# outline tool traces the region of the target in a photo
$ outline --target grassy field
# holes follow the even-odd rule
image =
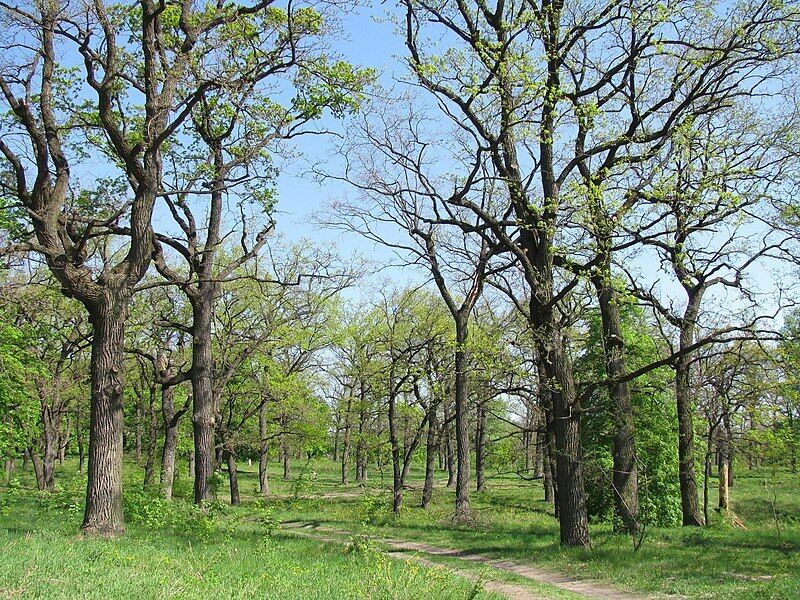
[[[240,482],[244,505],[235,509],[224,505],[227,491],[224,480],[210,517],[192,508],[187,501],[191,480],[183,472],[175,490],[180,499],[170,505],[137,492],[142,473],[135,465],[128,465],[127,537],[120,541],[85,541],[75,534],[80,520],[81,483],[69,461],[60,474],[64,490],[49,498],[31,490],[30,473],[18,473],[19,486],[0,489],[0,597],[148,597],[389,598],[447,598],[496,597],[448,571],[390,559],[377,550],[382,538],[416,540],[542,566],[563,574],[585,576],[626,589],[696,598],[800,598],[800,480],[796,474],[739,471],[732,492],[734,508],[748,529],[737,528],[714,513],[711,526],[704,528],[649,528],[642,548],[634,552],[630,538],[614,534],[606,524],[592,525],[592,550],[563,549],[558,544],[558,530],[538,484],[499,477],[489,478],[488,492],[471,496],[477,521],[467,527],[451,523],[452,490],[437,486],[432,508],[420,510],[420,472],[413,472],[402,515],[395,517],[389,513],[389,473],[372,472],[366,488],[339,485],[338,465],[323,460],[293,465],[292,480],[283,481],[276,470],[270,472],[274,497],[265,502],[257,498],[255,466],[241,465]],[[359,535],[339,535],[343,543],[335,544],[299,536],[280,522],[311,523]],[[477,571],[482,567],[466,561],[435,559],[446,567]],[[543,597],[571,597],[557,590],[525,583]]]

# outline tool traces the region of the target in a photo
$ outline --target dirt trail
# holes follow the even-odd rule
[[[473,552],[441,547],[415,541],[377,538],[376,541],[400,553],[411,552],[470,561],[531,580],[574,593],[580,596],[601,600],[643,600],[648,597],[630,592],[619,590],[591,580],[569,577],[544,569],[506,559],[498,559]],[[483,588],[489,591],[496,592],[511,598],[519,600],[527,599],[540,600],[547,596],[535,595],[525,587],[494,580],[485,580]],[[338,536],[353,535],[354,532],[326,527],[315,523],[299,522],[286,522],[281,527],[301,531],[325,541],[342,541],[341,538],[321,537],[316,532],[328,533]],[[474,581],[478,579],[475,573],[453,570],[459,575]],[[438,564],[418,556],[412,557],[426,564]]]

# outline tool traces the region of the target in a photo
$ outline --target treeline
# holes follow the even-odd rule
[[[169,495],[180,445],[190,438],[194,503],[211,500],[216,470],[227,466],[233,504],[238,502],[236,457],[258,458],[261,490],[267,494],[266,461],[278,450],[288,478],[291,455],[333,452],[347,482],[354,460],[357,479],[367,477],[371,465],[391,465],[395,511],[400,509],[410,465],[424,454],[428,500],[437,465],[446,469],[455,491],[455,518],[469,522],[471,481],[483,489],[487,467],[543,478],[565,545],[589,546],[589,514],[616,519],[620,529],[637,537],[648,522],[704,523],[698,468],[718,462],[721,504],[728,508],[733,456],[770,457],[795,467],[798,414],[792,386],[795,321],[777,324],[790,305],[796,231],[798,6],[794,3],[706,3],[398,2],[392,17],[405,45],[408,86],[384,91],[374,70],[352,66],[329,50],[347,3],[200,5],[146,1],[135,4],[2,6],[10,47],[0,82],[7,113],[3,117],[2,222],[8,266],[4,289],[4,422],[7,471],[23,453],[34,463],[41,488],[53,488],[53,466],[73,438],[88,474],[84,532],[112,536],[123,532],[122,453],[130,448],[145,461],[145,486],[153,486],[161,439],[161,485]],[[283,249],[274,241],[277,167],[273,161],[296,137],[330,133],[333,158],[310,161],[318,177],[350,191],[319,212],[319,225],[351,231],[388,248],[406,267],[431,279],[417,289],[386,289],[351,306],[339,298],[364,270],[309,246]]]

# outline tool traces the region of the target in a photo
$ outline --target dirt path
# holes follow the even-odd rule
[[[501,595],[512,600],[551,600],[548,596],[537,594],[523,586],[491,579],[484,579],[474,572],[454,568],[447,566],[446,569],[457,576],[475,583],[480,583],[483,590]],[[291,529],[293,533],[324,542],[340,543],[344,541],[340,535],[353,534],[350,532],[318,527],[307,527],[302,524],[283,524],[284,529]],[[406,555],[396,552],[386,552],[387,556],[396,560],[410,560],[432,568],[443,568],[442,564],[436,562],[417,555]],[[338,536],[334,537],[328,535],[319,535],[320,530]],[[384,539],[380,543],[387,543]]]
[[[604,600],[643,600],[648,597],[630,592],[619,590],[591,580],[565,576],[548,570],[505,559],[497,559],[477,553],[432,545],[422,542],[377,538],[376,541],[392,549],[397,553],[406,553],[410,552],[469,561],[522,577],[526,579],[571,592],[583,597]],[[517,600],[528,599],[539,600],[547,597],[534,594],[525,587],[494,580],[486,580],[483,587],[488,591],[493,591]],[[318,532],[342,536],[354,535],[354,532],[326,527],[314,523],[298,522],[288,522],[281,525],[285,528],[301,531],[319,538]],[[453,570],[459,575],[475,581],[479,578],[472,572]],[[418,556],[412,557],[426,564],[439,564]],[[337,538],[324,537],[325,541],[342,541],[341,537]]]

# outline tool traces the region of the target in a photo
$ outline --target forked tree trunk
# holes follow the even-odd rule
[[[124,336],[128,297],[119,293],[116,298],[107,297],[90,310],[90,319],[93,331],[91,362],[91,405],[87,497],[82,529],[87,535],[115,536],[124,533],[122,490],[123,444]]]

